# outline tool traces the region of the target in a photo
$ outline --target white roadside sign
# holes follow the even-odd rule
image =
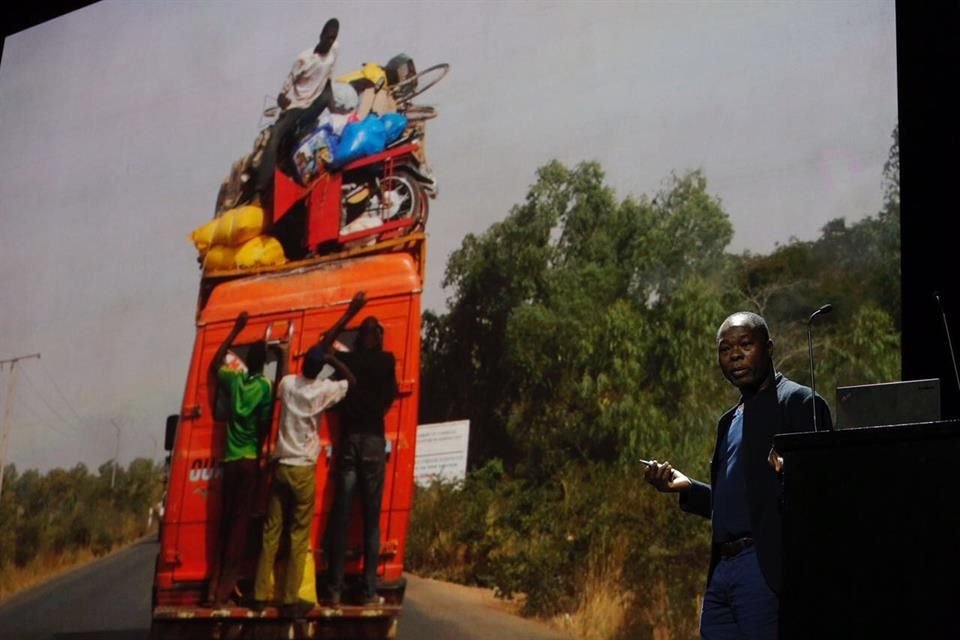
[[[424,486],[437,479],[445,481],[461,481],[465,479],[467,464],[467,456],[469,437],[469,420],[418,425],[415,460],[414,483]]]

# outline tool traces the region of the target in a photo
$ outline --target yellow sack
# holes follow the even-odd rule
[[[216,245],[209,248],[205,256],[203,264],[204,272],[228,270],[236,269],[236,258],[237,248]]]
[[[261,234],[264,229],[265,220],[263,208],[255,206],[243,206],[226,212],[216,219],[217,223],[213,233],[212,244],[237,247]]]
[[[286,260],[282,246],[278,240],[269,236],[258,236],[248,241],[236,252],[235,259],[237,268],[251,268],[261,266],[271,266],[284,264]]]
[[[305,559],[303,576],[298,594],[299,599],[315,603],[319,600],[317,598],[316,586],[315,563],[313,550],[308,550]],[[283,597],[283,586],[286,565],[285,558],[283,558],[275,564],[275,568],[270,577],[269,584],[269,591],[273,593],[273,599],[276,601],[282,601]]]
[[[214,232],[219,219],[214,219],[194,230],[191,235],[191,239],[201,256],[205,256],[210,247],[213,245]]]

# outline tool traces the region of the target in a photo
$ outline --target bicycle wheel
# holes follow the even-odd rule
[[[428,68],[391,86],[390,87],[391,94],[396,102],[400,105],[407,103],[415,97],[421,94],[439,82],[449,71],[449,63],[441,63]]]

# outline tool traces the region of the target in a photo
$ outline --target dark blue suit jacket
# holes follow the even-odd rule
[[[775,434],[813,430],[812,390],[794,382],[777,373],[774,385],[746,401],[744,406],[742,452],[752,535],[761,570],[768,584],[775,592],[780,593],[782,584],[781,573],[782,524],[780,504],[781,492],[780,480],[767,461]],[[693,480],[693,487],[680,493],[680,507],[685,511],[710,518],[712,514],[712,497],[711,486],[716,478],[719,448],[731,423],[735,407],[731,407],[718,421],[717,440],[711,464],[711,485]],[[816,404],[818,429],[832,429],[831,413],[822,397],[818,395]],[[720,559],[718,545],[713,543],[707,582]]]

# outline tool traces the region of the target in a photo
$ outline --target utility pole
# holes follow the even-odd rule
[[[116,430],[116,440],[115,453],[112,467],[111,486],[111,490],[113,490],[115,485],[116,471],[118,463],[121,430],[115,419],[111,419],[111,422]]]
[[[0,370],[4,364],[10,363],[10,368],[8,382],[7,398],[5,405],[2,425],[0,425],[0,497],[2,494],[3,480],[6,462],[7,446],[8,439],[11,426],[12,412],[12,405],[15,391],[16,381],[16,365],[20,360],[40,358],[40,353],[35,353],[2,360],[0,360]]]

